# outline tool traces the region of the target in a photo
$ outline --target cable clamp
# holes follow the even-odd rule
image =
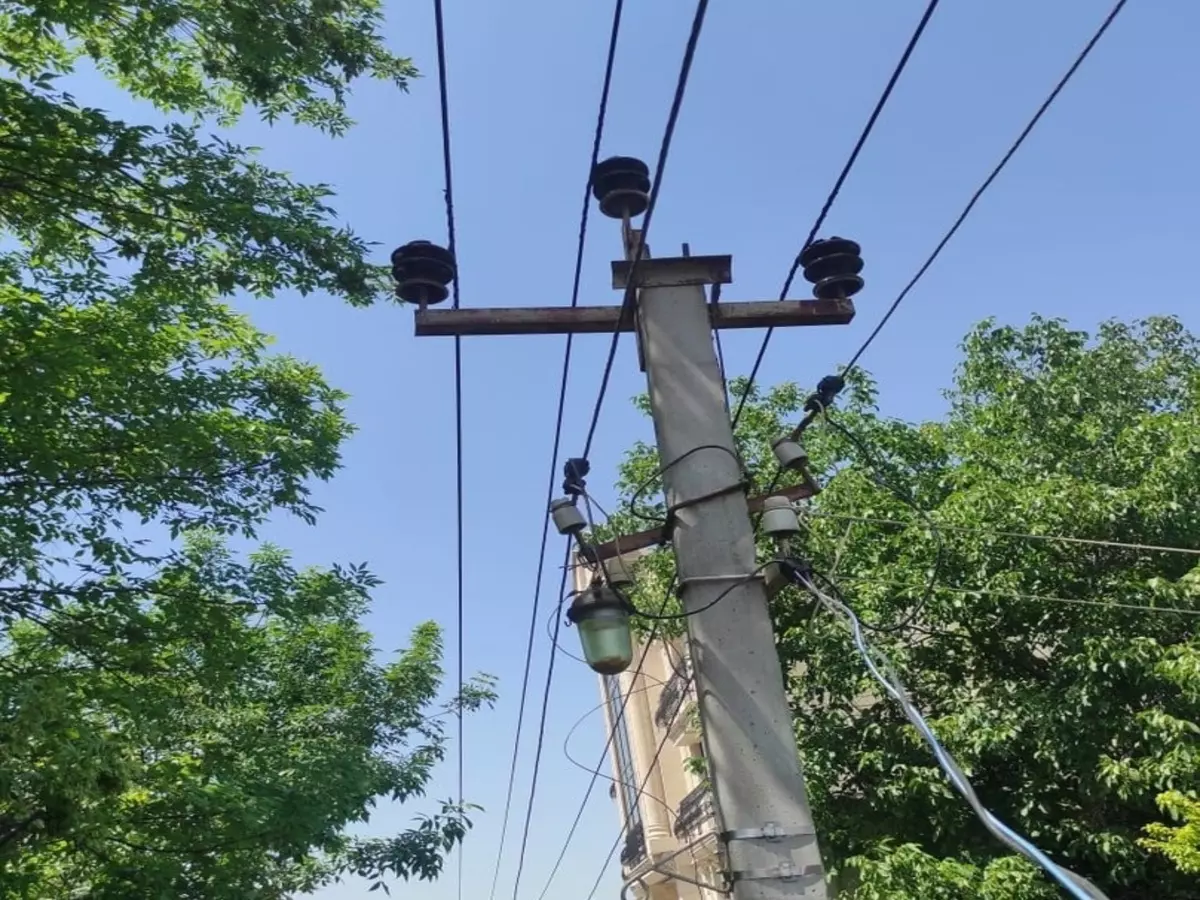
[[[764,869],[752,869],[727,872],[728,878],[731,884],[744,881],[758,881],[769,880],[793,882],[802,879],[814,884],[821,883],[824,879],[823,867],[819,865],[810,865],[802,868],[790,862],[783,862],[777,866]]]
[[[786,831],[776,823],[767,822],[760,828],[750,828],[734,829],[722,832],[720,836],[721,840],[726,842],[752,840],[762,840],[775,841],[790,837],[805,837],[814,836],[816,832],[812,827],[791,831]]]

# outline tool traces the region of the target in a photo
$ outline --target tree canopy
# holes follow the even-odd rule
[[[1178,320],[1159,316],[1134,323],[1106,322],[1094,336],[1039,317],[1023,328],[984,323],[968,334],[943,420],[912,423],[883,418],[875,407],[876,387],[867,375],[854,376],[829,422],[818,419],[804,435],[823,492],[807,504],[799,551],[835,583],[869,629],[870,640],[888,653],[939,737],[962,764],[987,807],[1064,864],[1095,882],[1114,900],[1197,897],[1195,800],[1200,789],[1200,556],[1155,548],[1200,548],[1200,351]],[[991,838],[944,778],[916,732],[870,680],[842,625],[790,589],[772,600],[779,649],[795,713],[797,737],[825,855],[841,886],[856,900],[908,897],[1032,900],[1059,896],[1057,888]],[[766,491],[776,473],[770,442],[796,422],[807,394],[793,383],[751,394],[737,437],[756,491]],[[613,528],[637,530],[642,518],[663,516],[654,448],[638,444],[623,464],[620,487],[634,508],[615,517]],[[655,609],[673,572],[669,554],[661,551],[642,563],[637,605]]]
[[[381,798],[419,798],[446,749],[444,719],[492,698],[487,678],[448,700],[441,689],[441,635],[433,622],[418,627],[404,652],[379,655],[360,622],[378,580],[362,565],[299,569],[280,548],[236,552],[272,514],[316,518],[310,483],[333,476],[350,433],[339,393],[312,364],[268,351],[269,339],[229,305],[234,297],[318,291],[360,306],[384,296],[383,269],[369,260],[371,247],[336,220],[327,186],[301,184],[261,164],[253,152],[213,132],[251,111],[339,134],[350,125],[344,102],[352,81],[369,75],[403,86],[416,72],[383,44],[378,0],[0,2],[0,748],[0,894],[13,900],[151,898],[278,900],[342,875],[432,878],[469,825],[465,809],[443,803],[400,834],[368,840],[347,835]],[[97,73],[168,115],[166,126],[131,125],[77,97],[82,77]]]

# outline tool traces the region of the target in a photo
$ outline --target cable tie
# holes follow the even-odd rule
[[[699,496],[678,502],[667,509],[663,529],[664,543],[670,540],[676,524],[676,514],[680,511],[710,500],[717,499],[737,492],[746,493],[753,487],[752,479],[745,477],[735,483]]]

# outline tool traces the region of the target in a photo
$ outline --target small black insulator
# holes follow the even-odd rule
[[[815,414],[832,407],[838,395],[845,388],[845,379],[839,375],[827,375],[820,379],[815,392],[807,400],[804,408],[808,412]]]
[[[399,247],[391,255],[392,273],[397,283],[395,294],[402,300],[423,307],[443,302],[448,296],[448,285],[456,278],[456,266],[453,254],[446,249],[427,241],[417,240]]]
[[[864,281],[859,274],[864,266],[860,245],[852,240],[836,237],[814,241],[800,255],[804,278],[813,284],[813,296],[819,299],[844,299],[852,297],[864,287]]]
[[[575,497],[586,492],[586,477],[590,471],[590,462],[584,458],[570,458],[564,464],[563,468],[564,480],[563,485],[564,493]]]
[[[595,164],[592,175],[592,193],[599,203],[601,213],[615,219],[631,218],[641,215],[648,208],[651,185],[648,166],[643,162],[633,157],[612,157]]]

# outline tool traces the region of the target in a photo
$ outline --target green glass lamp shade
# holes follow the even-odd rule
[[[631,665],[633,656],[633,646],[629,615],[625,609],[611,607],[589,609],[586,617],[581,617],[577,623],[584,656],[590,667],[599,674],[612,675],[621,673]]]

